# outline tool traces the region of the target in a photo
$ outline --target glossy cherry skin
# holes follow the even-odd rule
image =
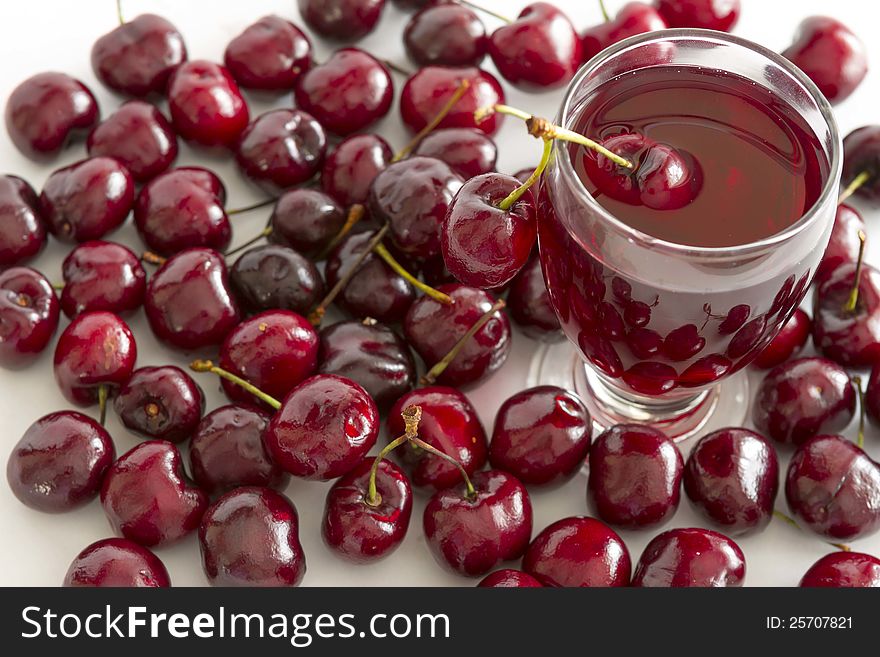
[[[465,79],[470,85],[461,98],[439,124],[438,128],[458,127],[477,128],[490,135],[494,135],[500,128],[503,121],[503,115],[495,113],[477,123],[473,115],[477,110],[505,102],[505,94],[498,80],[490,73],[476,67],[460,67],[428,66],[419,70],[407,80],[400,97],[400,113],[405,124],[414,132],[422,130],[445,106]]]
[[[827,99],[833,103],[841,102],[851,95],[863,80],[868,69],[866,46],[852,31],[838,20],[824,16],[814,16],[806,19],[799,25],[794,41],[782,54],[796,65],[812,80]]]
[[[375,403],[362,387],[347,378],[328,374],[320,374],[308,378],[292,390],[272,419],[264,435],[264,441],[271,458],[285,471],[299,478],[328,481],[337,478],[352,470],[376,442],[379,428],[379,414]]]
[[[386,0],[296,0],[301,15],[306,24],[321,36],[331,39],[346,41],[354,41],[373,31],[381,16]]]
[[[199,424],[205,405],[204,395],[201,389],[186,372],[175,366],[142,367],[134,371],[126,384],[121,387],[114,400],[114,409],[127,429],[144,437],[179,443],[193,435]]]
[[[746,569],[744,553],[734,541],[720,533],[700,528],[678,528],[662,532],[647,545],[636,566],[631,585],[639,587],[738,587],[743,585]]]
[[[203,417],[192,436],[189,449],[190,469],[194,481],[209,494],[215,494],[243,486],[265,486],[283,490],[289,480],[289,476],[271,460],[263,443],[263,435],[271,418],[269,413],[254,406],[240,405],[227,405],[216,409]]]
[[[63,288],[60,301],[62,310],[71,319],[85,312],[102,310],[120,314],[132,313],[142,305],[146,288],[146,275],[138,257],[128,248],[120,244],[101,241],[92,241],[81,244],[68,254],[62,265]]]
[[[33,269],[25,267],[14,267],[0,272],[0,366],[9,369],[18,369],[31,363],[43,350],[52,338],[57,327],[60,313],[59,303],[51,284],[43,275]]]
[[[138,100],[132,100],[125,103],[115,112],[105,119],[90,132],[87,141],[88,154],[92,157],[102,156],[115,158],[128,170],[135,182],[144,183],[164,172],[172,165],[178,154],[177,137],[165,116],[152,104]]]
[[[880,366],[875,364],[871,372],[864,394],[864,404],[867,417],[874,425],[880,425]]]
[[[440,361],[463,335],[490,309],[496,300],[490,293],[461,285],[449,284],[437,288],[453,299],[454,304],[442,304],[427,296],[420,297],[409,309],[404,324],[404,332],[408,341],[429,367]],[[497,370],[506,360],[511,348],[512,335],[508,319],[502,311],[497,312],[481,327],[437,378],[437,382],[445,385],[460,386],[475,383]]]
[[[269,238],[271,242],[291,247],[307,258],[314,259],[326,249],[345,223],[345,213],[338,203],[326,194],[314,189],[301,188],[286,191],[278,200],[270,217],[271,232]]]
[[[551,304],[541,269],[540,259],[534,254],[513,280],[508,297],[508,306],[512,320],[528,336],[534,339],[549,342],[557,341],[563,338],[558,318]]]
[[[298,384],[316,370],[319,342],[318,335],[310,323],[302,316],[287,310],[273,310],[258,314],[242,322],[227,335],[220,350],[220,367],[243,378],[267,394],[281,401]],[[253,395],[239,386],[224,379],[222,383],[224,391],[232,401],[255,404],[260,403]]]
[[[655,7],[641,2],[627,2],[612,19],[603,22],[584,31],[581,40],[583,61],[587,61],[609,46],[629,37],[658,30],[666,29],[667,25]]]
[[[98,495],[103,477],[115,458],[115,449],[111,437],[99,423],[80,413],[73,411],[61,411],[44,416],[32,424],[12,450],[7,463],[7,480],[14,495],[24,504],[39,511],[51,513],[63,512],[85,505]]]
[[[243,132],[236,148],[236,160],[241,171],[250,179],[259,185],[271,191],[281,190],[305,182],[314,176],[322,165],[326,149],[326,138],[323,127],[308,113],[298,110],[278,109],[258,116]]]
[[[101,501],[110,524],[119,535],[148,547],[168,544],[182,538],[197,528],[208,505],[208,499],[204,491],[185,480],[180,453],[176,446],[166,441],[155,440],[141,443],[122,456],[112,465],[104,479],[101,491]]]
[[[96,541],[80,552],[70,565],[63,582],[64,587],[166,588],[172,586],[167,570],[161,560],[149,550],[130,540],[122,538],[109,538]]]
[[[40,196],[41,213],[50,232],[58,239],[67,242],[82,242],[99,239],[122,224],[134,204],[135,190],[133,178],[124,166],[114,159],[106,157],[96,157],[77,162],[52,173],[46,181]]]
[[[47,72],[35,75],[19,84],[12,92],[7,100],[5,114],[6,128],[11,140],[18,150],[31,159],[42,160],[56,155],[73,139],[87,134],[99,121],[100,113],[97,103],[91,91],[80,81],[63,73]]]
[[[600,521],[589,517],[569,517],[555,522],[544,529],[534,538],[523,559],[523,570],[546,586],[559,587],[617,587],[630,585],[631,559],[626,545],[617,533]]]
[[[859,368],[871,366],[880,354],[880,271],[866,264],[861,268],[858,286],[858,297],[855,309],[851,312],[845,308],[854,285],[858,266],[854,263],[846,263],[834,270],[817,288],[814,300],[812,333],[815,346],[825,356],[845,366]]]
[[[867,588],[880,588],[880,560],[870,555],[857,552],[845,552],[839,551],[824,556],[814,563],[807,571],[799,583],[799,587]]]
[[[812,438],[799,447],[791,459],[785,480],[785,497],[794,518],[819,534],[833,540],[851,540],[873,534],[880,530],[880,466],[854,443],[839,435],[820,435]]]
[[[112,312],[95,311],[79,315],[70,323],[61,335],[55,349],[54,362],[55,379],[62,393],[69,402],[82,406],[88,406],[98,402],[99,387],[106,386],[112,391],[125,384],[131,376],[137,356],[137,348],[134,336],[126,323]]]
[[[469,8],[455,3],[438,2],[430,4],[414,14],[406,26],[403,36],[404,47],[409,58],[419,66],[439,65],[446,66],[478,66],[486,55],[489,43],[485,26],[476,13]]]
[[[357,134],[349,137],[338,144],[326,157],[321,175],[321,184],[323,191],[345,207],[357,204],[365,204],[368,198],[370,187],[376,175],[390,163],[393,157],[392,149],[383,137],[372,134]]]
[[[654,0],[658,11],[670,28],[698,28],[722,31],[730,31],[738,20],[741,9],[740,0]]]
[[[452,170],[465,180],[469,180],[473,177],[495,171],[498,152],[497,146],[492,138],[482,131],[472,128],[446,128],[433,131],[424,137],[413,150],[414,155],[436,158],[448,164]]]
[[[400,397],[414,387],[417,377],[415,362],[411,351],[405,341],[392,329],[373,320],[349,321],[337,323],[322,329],[320,335],[320,348],[318,356],[318,372],[345,376],[361,385],[370,395],[380,409],[386,409]]]
[[[615,425],[599,435],[590,449],[589,462],[588,500],[600,518],[612,525],[627,528],[640,528],[659,525],[669,520],[678,508],[683,467],[682,457],[676,445],[659,430],[643,425]],[[628,482],[624,487],[620,482]]]
[[[517,393],[504,402],[497,413],[489,452],[490,462],[494,468],[511,473],[526,485],[538,485],[559,484],[568,480],[578,472],[584,463],[590,448],[592,425],[589,413],[575,395],[555,386],[538,386]]]
[[[844,264],[857,262],[860,245],[859,231],[865,231],[866,227],[861,215],[852,207],[845,203],[838,205],[830,240],[815,274],[815,280],[818,284],[825,279],[835,270]]]
[[[228,492],[209,507],[202,519],[199,529],[199,540],[204,573],[212,586],[286,587],[299,585],[306,571],[306,559],[299,540],[299,520],[295,506],[287,497],[269,488],[259,487],[245,487]]]
[[[418,433],[421,439],[444,453],[457,459],[469,476],[484,466],[487,459],[487,448],[486,435],[475,409],[466,396],[456,389],[440,386],[430,386],[417,389],[404,395],[397,401],[388,414],[388,434],[391,438],[403,435],[405,429],[401,414],[408,405],[416,405],[423,409]],[[441,490],[461,483],[461,474],[455,466],[444,460],[406,443],[395,452],[406,469],[414,487]]]
[[[325,286],[320,272],[312,262],[293,249],[281,245],[269,244],[247,250],[237,259],[230,270],[230,283],[237,299],[245,311],[252,313],[273,309],[282,309],[305,314],[318,303],[324,294]]]
[[[376,480],[377,502],[374,506],[368,503],[370,471],[375,458],[365,458],[350,471],[335,482],[327,492],[321,529],[324,543],[339,556],[358,564],[372,563],[387,556],[396,550],[406,536],[412,511],[412,491],[409,481],[403,471],[391,461],[383,459],[378,466]]]
[[[225,50],[224,64],[239,85],[244,88],[266,91],[286,91],[292,88],[298,77],[312,65],[312,45],[308,37],[291,22],[276,15],[266,15],[250,25],[230,41]]]
[[[779,442],[799,445],[817,434],[839,431],[846,427],[854,416],[857,396],[849,376],[843,368],[832,361],[816,357],[806,357],[789,361],[772,369],[763,380],[756,394],[752,418],[759,431]]]
[[[32,187],[23,179],[13,175],[0,175],[0,270],[24,263],[38,255],[46,245],[46,229],[42,218],[38,197]]]
[[[756,367],[762,369],[769,369],[778,365],[797,355],[804,347],[810,335],[812,328],[812,322],[810,318],[802,309],[798,308],[773,339],[755,358],[752,363]]]
[[[477,585],[478,587],[491,588],[531,588],[544,586],[538,580],[525,572],[513,569],[502,569],[491,573],[482,579]]]
[[[344,136],[364,130],[386,115],[391,106],[393,95],[393,84],[390,74],[384,64],[365,51],[355,48],[344,48],[334,52],[324,63],[316,65],[298,79],[294,89],[295,106],[312,115],[329,132],[339,136]]]
[[[174,70],[187,59],[187,52],[183,38],[179,31],[166,19],[153,14],[143,14],[120,25],[95,41],[91,53],[91,63],[96,76],[108,87],[116,91],[133,96],[145,96],[152,93],[164,94],[170,77]]]
[[[858,128],[849,133],[844,140],[844,157],[842,179],[845,183],[851,182],[861,173],[866,171],[869,175],[868,180],[857,189],[855,194],[877,206],[880,201],[880,126],[872,125]]]
[[[225,67],[205,60],[196,60],[183,63],[174,72],[169,82],[168,97],[171,120],[175,130],[183,139],[202,146],[234,146],[250,121],[248,107],[235,81]]]
[[[162,341],[177,348],[189,350],[198,349],[219,345],[228,333],[239,321],[239,312],[237,304],[228,287],[226,265],[222,256],[211,249],[196,248],[184,251],[170,258],[150,279],[144,305],[147,318],[154,334]]]
[[[568,17],[555,6],[545,2],[535,2],[526,6],[512,23],[497,28],[490,37],[488,52],[502,76],[516,87],[531,91],[540,91],[561,87],[569,82],[582,63],[581,41]]]
[[[726,534],[733,536],[759,532],[765,528],[772,518],[779,483],[779,466],[775,449],[765,438],[750,430],[742,428],[728,428],[715,431],[703,437],[694,446],[686,462],[683,477],[685,493],[695,508]]]

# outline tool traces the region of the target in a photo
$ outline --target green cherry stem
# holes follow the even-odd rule
[[[248,248],[258,242],[262,239],[269,236],[272,232],[272,226],[267,226],[258,234],[244,243],[224,253],[224,257],[228,257],[234,255]]]
[[[776,517],[784,521],[794,527],[800,530],[801,528],[794,519],[781,511],[774,509],[773,514]],[[828,542],[828,544],[844,552],[851,552],[851,548],[849,545],[841,543]]]
[[[498,208],[504,211],[508,210],[521,198],[523,194],[537,182],[549,163],[552,151],[553,143],[552,139],[544,139],[543,153],[540,162],[533,172],[525,182],[515,189],[504,199],[499,203]]]
[[[847,186],[840,195],[838,199],[838,205],[844,202],[848,199],[860,188],[871,179],[872,175],[870,171],[863,171],[855,177]]]
[[[470,82],[466,79],[462,79],[455,91],[444,105],[431,120],[413,138],[410,142],[394,155],[392,162],[396,162],[408,156],[428,134],[435,130],[448,114],[464,95],[470,87]]]
[[[485,8],[468,0],[459,0],[459,4],[493,17],[505,23],[509,24],[513,22],[512,19],[501,14]]]
[[[452,298],[419,280],[405,269],[393,256],[387,248],[380,242],[374,246],[373,250],[392,270],[403,278],[414,287],[433,299],[446,305],[450,305],[454,302]]]
[[[414,73],[402,66],[392,61],[387,59],[383,59],[382,62],[389,70],[403,76],[407,78],[411,77]]]
[[[55,291],[60,292],[64,290],[65,284],[63,283],[53,283],[52,286]]]
[[[858,302],[861,274],[863,266],[864,254],[866,239],[866,233],[862,230],[858,230],[858,237],[860,241],[859,250],[853,285],[844,308],[844,312],[849,313],[853,313],[856,309]]]
[[[125,23],[122,7],[122,0],[116,0],[116,9],[119,25],[124,25]]]
[[[379,452],[374,461],[371,468],[367,495],[365,501],[369,506],[376,507],[381,503],[382,499],[377,490],[376,483],[377,472],[381,461],[392,451],[403,444],[418,437],[418,428],[422,412],[421,407],[414,405],[408,405],[401,414],[405,424],[404,434],[395,439]]]
[[[855,376],[851,379],[858,395],[859,407],[859,421],[857,439],[857,445],[860,449],[864,448],[865,411],[864,392],[862,385],[862,381],[860,376]]]
[[[160,266],[164,264],[168,259],[155,253],[150,251],[145,251],[141,256],[141,261],[147,264],[156,266]]]
[[[106,420],[107,404],[109,393],[109,389],[107,384],[101,384],[98,388],[99,419],[99,423],[104,427]]]
[[[339,231],[317,257],[316,260],[319,261],[326,259],[331,252],[363,217],[365,214],[365,208],[362,204],[358,203],[350,207],[344,224]]]
[[[602,16],[605,22],[609,22],[611,19],[606,7],[604,0],[599,0],[599,4]]]
[[[193,371],[203,373],[212,373],[239,386],[276,410],[281,407],[281,402],[273,397],[265,393],[244,379],[222,368],[215,366],[211,360],[198,359],[191,362],[189,366]]]
[[[279,199],[272,197],[256,203],[246,206],[229,210],[226,210],[226,215],[231,216],[245,213],[274,204]]]
[[[409,439],[410,443],[431,454],[443,459],[457,467],[461,475],[466,487],[466,498],[473,501],[476,497],[476,492],[465,469],[459,461],[451,456],[437,449],[428,443],[416,437]]]

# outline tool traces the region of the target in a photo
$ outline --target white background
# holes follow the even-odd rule
[[[64,71],[84,81],[96,94],[105,117],[122,102],[99,84],[90,68],[89,55],[94,40],[117,25],[114,0],[6,0],[0,9],[0,96],[4,103],[14,86],[32,74],[47,70]],[[111,534],[98,501],[66,515],[45,515],[22,506],[0,481],[0,585],[59,585],[73,557],[89,543]],[[306,585],[471,585],[476,582],[445,573],[430,557],[421,532],[422,498],[417,497],[408,537],[396,553],[375,565],[350,566],[324,548],[319,530],[326,484],[295,481],[286,489],[301,515],[300,535],[307,559]],[[880,4],[854,0],[743,0],[743,14],[734,32],[779,51],[789,43],[801,18],[831,11],[867,41],[872,71],[856,93],[838,108],[837,115],[843,134],[860,125],[880,122],[880,43],[873,31],[880,22]],[[184,35],[191,59],[206,58],[221,62],[226,43],[254,20],[274,12],[301,25],[293,0],[122,0],[127,18],[148,11],[168,17]],[[795,585],[813,561],[832,550],[817,537],[775,520],[764,533],[739,540],[747,558],[749,585]],[[0,453],[3,461],[30,423],[46,413],[68,407],[51,376],[52,345],[32,367],[21,372],[0,371]],[[497,409],[503,400],[523,387],[534,343],[517,333],[513,352],[504,367],[477,390],[469,392],[489,432]],[[580,475],[559,490],[532,493],[536,532],[561,517],[586,513],[584,476]],[[85,157],[82,145],[66,151],[53,166],[38,166],[15,151],[4,129],[0,131],[1,170],[21,175],[38,190],[52,169]],[[510,119],[497,138],[500,149],[499,170],[512,172],[537,162],[541,147]],[[205,585],[195,535],[174,546],[157,550],[176,585]],[[390,5],[376,31],[356,45],[409,67],[404,56],[401,37],[406,16]],[[183,146],[178,164],[202,164],[214,169],[227,184],[230,207],[246,205],[263,197],[241,180],[231,158],[207,159]],[[174,363],[184,367],[189,359],[158,346],[141,312],[129,321],[139,341],[139,366]],[[508,102],[540,115],[553,116],[562,96],[562,90],[532,96],[508,89]],[[580,30],[601,20],[598,3],[588,0],[555,0]],[[35,264],[50,280],[60,281],[60,263],[68,248],[53,242]],[[257,233],[264,223],[269,210],[233,218],[236,245]],[[395,107],[376,129],[398,148],[406,142]],[[124,430],[111,409],[107,423],[120,455],[138,442]],[[656,531],[623,533],[634,563]],[[669,526],[695,526],[701,523],[683,495],[681,507]],[[527,0],[482,0],[484,6],[514,16]],[[226,403],[215,382],[198,375],[208,395],[208,410]],[[129,224],[109,237],[140,251],[142,246]],[[880,534],[852,544],[858,550],[880,555]],[[868,428],[867,450],[880,459],[880,429]],[[325,58],[333,46],[314,38],[317,60]],[[249,97],[253,117],[273,104]],[[870,243],[871,260],[880,264],[880,242]],[[871,231],[880,214],[863,207]],[[274,106],[290,106],[289,94],[276,100]],[[614,13],[624,0],[608,0],[609,10]],[[490,30],[500,23],[486,16]],[[780,449],[783,464],[790,454]],[[404,78],[395,76],[398,91]],[[855,423],[846,434],[855,436]],[[483,65],[494,72],[490,59]]]

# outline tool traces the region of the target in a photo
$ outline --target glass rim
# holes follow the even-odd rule
[[[630,37],[608,47],[583,65],[570,83],[560,109],[560,125],[568,128],[574,95],[587,77],[608,60],[626,50],[653,43],[673,41],[695,40],[733,45],[751,50],[783,69],[802,85],[816,105],[829,130],[832,142],[830,167],[820,195],[811,207],[795,222],[780,232],[762,239],[740,245],[720,247],[685,245],[658,238],[637,229],[618,219],[591,195],[574,171],[569,148],[555,147],[560,169],[568,184],[575,187],[576,193],[586,205],[600,217],[602,221],[637,242],[658,250],[688,256],[724,257],[746,255],[786,242],[811,226],[817,219],[832,194],[837,196],[842,165],[842,140],[831,105],[812,80],[787,58],[755,42],[726,33],[712,30],[691,28],[679,28],[654,31]]]

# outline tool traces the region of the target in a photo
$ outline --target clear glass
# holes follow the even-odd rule
[[[748,402],[746,377],[742,371],[776,334],[804,297],[829,238],[835,215],[841,165],[841,140],[830,106],[812,82],[786,59],[758,45],[730,35],[704,30],[671,30],[633,37],[602,52],[582,69],[571,84],[556,122],[572,130],[597,88],[621,75],[657,65],[706,68],[734,73],[768,89],[798,113],[820,141],[830,169],[817,202],[797,223],[765,240],[732,247],[694,247],[663,241],[634,229],[613,216],[588,193],[572,167],[569,148],[556,146],[552,163],[542,179],[539,243],[544,274],[552,304],[571,344],[544,347],[533,364],[532,383],[551,381],[575,389],[588,405],[600,429],[620,422],[643,422],[662,427],[671,437],[684,438],[711,424],[741,424]],[[622,334],[595,329],[612,310],[625,319],[626,332],[641,326],[663,337],[689,324],[703,346],[693,356],[672,361],[661,355],[635,355]]]

